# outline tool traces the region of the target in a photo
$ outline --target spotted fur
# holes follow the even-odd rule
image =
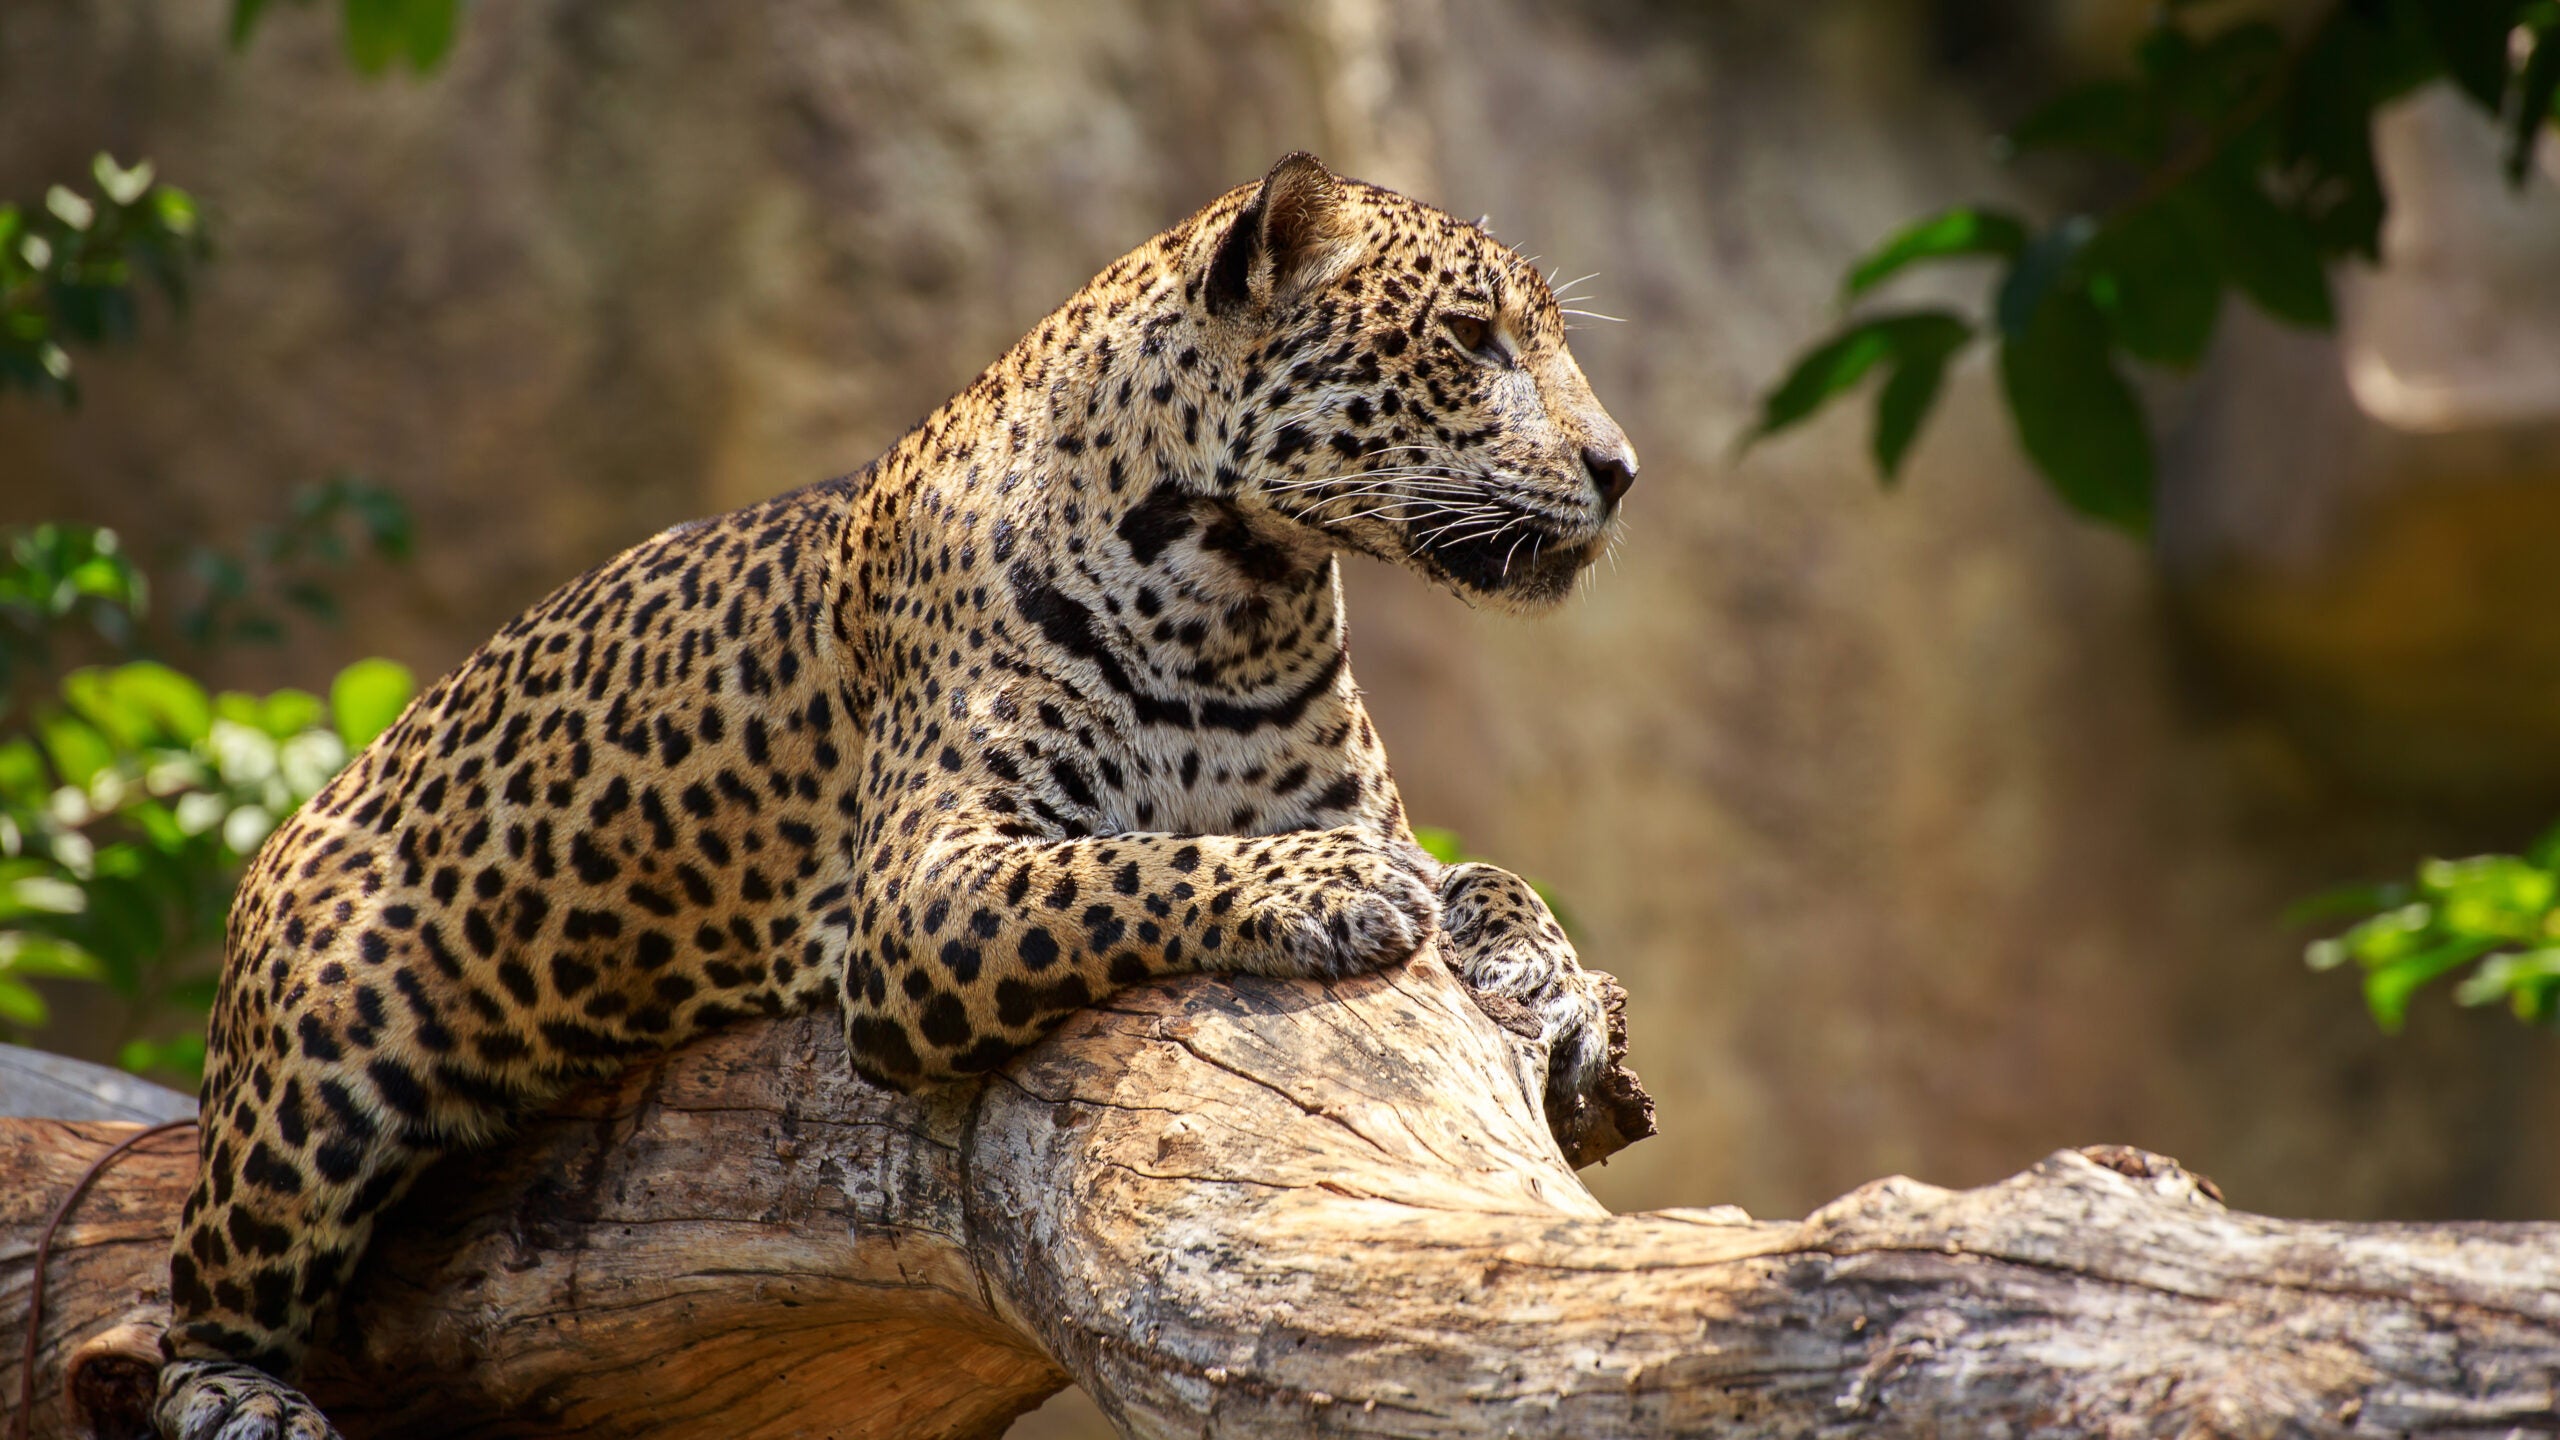
[[[1636,460],[1566,351],[1556,302],[1536,270],[1474,226],[1295,156],[1122,258],[867,470],[647,540],[533,606],[434,687],[264,846],[236,902],[204,1096],[203,1165],[176,1242],[160,1426],[179,1440],[332,1433],[286,1381],[384,1209],[434,1156],[482,1142],[561,1086],[729,1021],[841,1003],[853,1065],[900,1088],[951,1080],[999,1066],[1074,1009],[1133,981],[1200,970],[1333,977],[1401,962],[1446,914],[1460,973],[1550,1041],[1557,1084],[1595,1062],[1606,1031],[1562,934],[1528,886],[1489,866],[1439,867],[1417,848],[1347,663],[1335,554],[1352,549],[1410,566],[1479,601],[1529,611],[1560,599],[1601,547]]]

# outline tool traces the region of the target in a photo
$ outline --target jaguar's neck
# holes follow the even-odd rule
[[[1345,643],[1334,549],[1328,540],[1241,495],[1226,461],[1233,447],[1251,443],[1250,422],[1228,419],[1236,387],[1186,295],[1180,269],[1149,247],[1125,259],[1055,313],[913,437],[927,491],[969,489],[970,502],[951,506],[952,518],[985,528],[974,540],[1016,596],[1056,596],[1089,618],[1089,631],[1133,685],[1151,695],[1248,701],[1303,688],[1341,670]],[[1077,627],[1062,609],[1051,616],[1056,639]]]

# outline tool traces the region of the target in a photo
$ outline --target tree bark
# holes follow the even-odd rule
[[[984,1084],[904,1098],[850,1077],[828,1018],[743,1026],[577,1094],[501,1148],[440,1167],[386,1224],[309,1386],[350,1437],[458,1435],[990,1436],[1072,1379],[1135,1435],[2490,1436],[2560,1431],[2560,1225],[2373,1225],[2275,1221],[2224,1209],[2205,1182],[2140,1151],[2061,1152],[2011,1180],[1965,1193],[1885,1179],[1795,1221],[1755,1221],[1728,1209],[1612,1216],[1580,1186],[1520,1082],[1517,1046],[1428,955],[1400,972],[1327,986],[1221,977],[1121,994]],[[162,1254],[194,1158],[172,1139],[123,1156],[86,1197],[50,1261],[36,1434],[132,1435],[166,1306]],[[77,1173],[129,1125],[0,1121],[0,1394],[12,1405],[32,1235]]]

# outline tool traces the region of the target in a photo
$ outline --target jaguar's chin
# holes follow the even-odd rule
[[[1410,556],[1416,566],[1469,599],[1482,599],[1514,612],[1535,613],[1551,609],[1571,595],[1581,574],[1606,551],[1606,531],[1563,536],[1526,524],[1485,535],[1461,537],[1453,542],[1434,541],[1415,547]]]

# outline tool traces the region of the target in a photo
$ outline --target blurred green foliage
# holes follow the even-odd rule
[[[1989,260],[1994,268],[1984,316],[1940,308],[1864,313],[1806,352],[1766,398],[1746,443],[1795,426],[1879,371],[1872,456],[1890,484],[1937,396],[1948,361],[1977,338],[1997,346],[2000,386],[2023,449],[2060,498],[2081,514],[2140,533],[2151,520],[2155,462],[2144,410],[2123,369],[2129,361],[2184,371],[2202,358],[2228,291],[2287,323],[2326,329],[2335,319],[2326,266],[2348,257],[2375,260],[2388,203],[2374,159],[2375,109],[2431,81],[2446,79],[2507,126],[2507,174],[2521,184],[2542,131],[2560,118],[2560,0],[2335,0],[2292,33],[2248,16],[2215,23],[2228,4],[2170,0],[2136,44],[2128,74],[2067,89],[2017,124],[2002,141],[2011,153],[2054,152],[2072,159],[2113,202],[2039,224],[1999,208],[1962,206],[1914,222],[1883,241],[1848,271],[1841,301],[1850,306],[1914,265]]]
[[[1998,381],[2022,448],[2057,496],[2082,515],[2140,534],[2151,521],[2156,464],[2149,426],[2127,364],[2189,370],[2205,355],[2227,294],[2236,293],[2281,322],[2324,330],[2335,323],[2328,267],[2347,258],[2377,262],[2388,203],[2373,152],[2376,109],[2428,83],[2446,81],[2504,125],[2508,181],[2523,184],[2544,131],[2560,121],[2560,0],[2332,0],[2290,32],[2211,0],[2166,0],[2135,45],[2127,74],[2081,84],[2049,99],[2000,140],[2006,152],[2064,156],[2110,201],[2041,223],[1997,207],[1959,206],[1907,224],[1848,269],[1840,302],[1850,308],[1914,266],[1988,260],[1993,270],[1982,316],[1937,307],[1864,313],[1806,351],[1765,398],[1746,444],[1798,425],[1878,372],[1872,454],[1882,481],[1892,484],[1955,356],[1979,338],[1997,347]],[[2396,1032],[2414,995],[2431,981],[2474,966],[2454,993],[2463,1004],[2505,1003],[2525,1021],[2554,1025],[2560,978],[2560,830],[2525,855],[2424,862],[2414,883],[2343,891],[2299,907],[2302,916],[2364,916],[2353,929],[2309,947],[2315,969],[2357,964],[2375,1021]]]
[[[11,529],[0,536],[0,719],[13,709],[20,676],[51,664],[64,638],[83,634],[113,651],[129,650],[137,643],[137,619],[144,611],[149,586],[114,532],[96,527],[47,523]]]
[[[339,0],[342,38],[348,58],[359,71],[369,76],[383,74],[394,62],[405,62],[413,71],[422,74],[433,70],[450,52],[458,22],[459,0]],[[235,48],[247,45],[272,7],[271,0],[232,0],[229,35]],[[292,0],[298,7],[308,8],[314,0]]]
[[[0,204],[0,391],[18,387],[68,407],[80,397],[68,343],[93,345],[131,339],[138,327],[141,290],[155,286],[173,305],[184,307],[193,270],[209,253],[195,201],[185,192],[158,182],[148,161],[126,169],[103,152],[93,159],[90,189],[54,185],[39,205]]]
[[[2316,970],[2336,969],[2352,962],[2362,974],[2368,1007],[2381,1028],[2396,1032],[2403,1026],[2411,1000],[2426,985],[2472,967],[2453,992],[2458,1003],[2475,1006],[2503,1003],[2527,1023],[2560,1027],[2560,828],[2554,828],[2521,855],[2487,855],[2457,860],[2428,859],[2417,868],[2414,881],[2340,891],[2296,907],[2299,920],[2365,916],[2341,934],[2311,943],[2305,959]]]
[[[97,982],[117,995],[125,1011],[123,1063],[189,1077],[203,1062],[203,1016],[212,999],[223,927],[241,869],[266,835],[399,714],[414,689],[408,670],[388,660],[364,659],[338,672],[326,700],[302,690],[216,694],[175,668],[141,656],[152,587],[112,530],[51,522],[0,532],[0,1034],[34,1030],[50,1018],[36,980]],[[334,616],[335,602],[302,562],[350,554],[342,528],[351,519],[374,555],[406,554],[410,524],[396,498],[348,479],[302,491],[287,522],[258,531],[246,560],[198,546],[193,567],[222,577],[178,623],[203,644],[278,637],[283,628],[259,607],[270,593],[305,611]],[[81,666],[42,684],[71,648],[102,650],[114,663]]]
[[[188,548],[184,566],[200,587],[176,614],[180,632],[198,647],[240,642],[275,642],[285,637],[288,615],[297,612],[332,624],[340,618],[339,605],[322,574],[367,553],[384,560],[406,561],[414,550],[413,523],[406,504],[395,494],[358,476],[339,475],[295,491],[286,520],[255,529],[240,554],[203,544]]]
[[[218,693],[150,655],[149,602],[158,589],[110,529],[47,522],[0,531],[0,1036],[23,1035],[51,1018],[38,980],[99,983],[124,1002],[126,1066],[190,1077],[200,1069],[223,929],[241,870],[266,835],[403,711],[413,690],[410,672],[388,659],[363,659],[337,673],[326,700],[307,692]],[[102,153],[92,162],[90,191],[55,185],[39,206],[0,205],[0,383],[67,407],[80,398],[68,346],[131,339],[147,286],[183,308],[195,270],[210,254],[196,202],[141,163],[127,169]],[[338,618],[325,572],[359,557],[405,559],[414,543],[409,512],[394,494],[349,475],[298,490],[286,519],[253,531],[242,551],[190,546],[177,565],[187,579],[168,628],[197,650],[284,638],[291,615]],[[346,53],[360,72],[379,75],[398,61],[423,74],[444,60],[454,39],[459,0],[340,0]],[[266,0],[232,0],[231,42],[245,46],[270,8]],[[64,669],[76,655],[105,661]]]
[[[200,543],[183,548],[169,567],[182,577],[173,584],[154,585],[113,530],[79,524],[45,523],[0,530],[0,724],[16,723],[22,691],[77,658],[130,659],[150,650],[142,624],[151,598],[163,588],[176,593],[171,618],[176,636],[201,651],[238,643],[277,643],[287,638],[293,615],[334,623],[341,617],[329,576],[360,558],[404,562],[414,550],[413,521],[401,497],[359,476],[339,475],[294,491],[285,520],[254,528],[238,550]]]

